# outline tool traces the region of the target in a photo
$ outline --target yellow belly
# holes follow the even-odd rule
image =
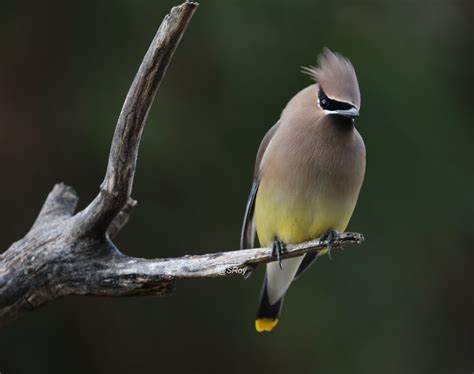
[[[299,194],[289,191],[278,190],[275,186],[270,186],[265,183],[261,183],[257,194],[255,206],[256,229],[261,246],[269,246],[277,238],[288,244],[293,244],[315,239],[331,230],[343,232],[346,228],[354,209],[355,203],[352,199],[335,199],[327,193],[316,190],[311,194]]]

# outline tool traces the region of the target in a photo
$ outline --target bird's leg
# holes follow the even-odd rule
[[[282,261],[281,256],[284,252],[286,248],[285,243],[277,238],[278,237],[275,237],[272,247],[272,256],[277,258],[277,261],[278,259],[280,269],[282,269]]]
[[[332,260],[331,252],[332,248],[334,242],[340,239],[340,233],[334,230],[330,230],[330,231],[320,237],[320,241],[327,241],[327,251],[328,257]]]

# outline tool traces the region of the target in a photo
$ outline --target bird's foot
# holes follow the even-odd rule
[[[286,246],[284,242],[279,240],[276,237],[274,241],[273,240],[272,251],[272,257],[276,257],[277,260],[279,264],[280,269],[282,269],[282,262],[281,255],[285,252],[286,248]]]
[[[333,246],[334,242],[340,239],[340,233],[334,230],[330,230],[330,231],[320,237],[320,241],[324,241],[323,242],[327,241],[327,252],[328,256],[332,261],[332,257],[331,253]]]

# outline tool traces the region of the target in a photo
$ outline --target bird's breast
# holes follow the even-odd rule
[[[298,134],[298,128],[289,136],[283,131],[274,137],[268,147],[262,164],[260,184],[256,198],[255,213],[257,234],[262,245],[267,246],[276,238],[287,243],[297,243],[316,238],[330,230],[344,231],[349,221],[355,206],[365,170],[365,151],[361,138],[355,130],[338,133],[338,129],[315,129],[311,128]]]

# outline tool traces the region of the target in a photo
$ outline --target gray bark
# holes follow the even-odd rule
[[[270,248],[262,248],[215,253],[203,255],[150,260],[126,256],[119,251],[111,240],[127,222],[130,213],[137,203],[131,197],[136,161],[141,135],[151,105],[174,52],[198,4],[187,2],[174,8],[164,19],[146,54],[127,95],[115,129],[105,177],[98,194],[86,208],[79,212],[75,213],[78,197],[73,188],[58,183],[50,193],[32,227],[25,237],[14,243],[0,256],[0,326],[5,324],[42,305],[63,296],[72,295],[125,296],[136,295],[167,295],[173,291],[175,281],[182,279],[219,277],[242,273],[236,269],[244,269],[275,260]],[[282,258],[288,258],[312,251],[325,252],[327,243],[318,240],[288,247]],[[335,248],[351,243],[362,243],[363,235],[355,233],[345,233],[333,244]]]

